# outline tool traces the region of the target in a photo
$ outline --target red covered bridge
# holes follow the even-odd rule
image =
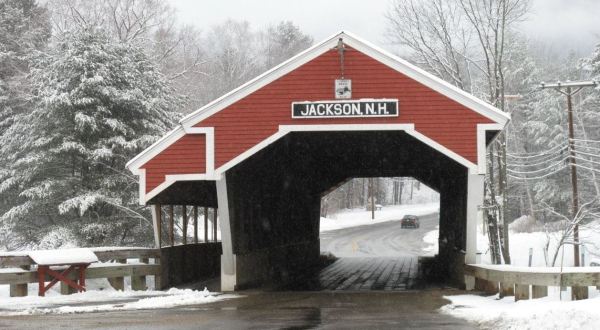
[[[172,204],[218,207],[222,239],[221,276],[222,290],[231,290],[286,278],[315,262],[319,254],[319,213],[322,194],[346,179],[355,177],[406,176],[415,177],[440,193],[440,247],[438,262],[451,283],[464,283],[463,264],[475,262],[478,206],[482,204],[487,145],[508,122],[508,115],[411,64],[348,33],[340,32],[185,117],[174,130],[129,162],[127,167],[140,178],[140,203],[156,205]]]

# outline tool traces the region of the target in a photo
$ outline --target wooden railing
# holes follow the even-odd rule
[[[131,290],[147,290],[146,276],[155,276],[155,287],[160,287],[161,266],[160,261],[160,250],[143,248],[91,248],[101,262],[90,265],[86,272],[86,279],[107,278],[112,287],[118,290],[124,290],[124,277],[131,277]],[[10,285],[10,296],[27,296],[27,283],[38,283],[37,266],[26,253],[14,252],[12,253],[0,253],[0,285]],[[74,293],[70,287],[61,283],[61,294],[67,294]]]
[[[160,248],[170,246],[214,242],[218,241],[218,208],[183,205],[168,205],[152,204],[153,216],[153,225],[154,229],[156,246]],[[192,233],[189,233],[188,227]]]
[[[565,287],[582,287],[595,286],[598,290],[600,287],[600,267],[553,267],[523,267],[500,265],[469,264],[465,266],[465,275],[470,275],[476,278],[476,289],[492,293],[498,293],[498,288],[507,287],[514,289],[514,296],[516,301],[530,298],[530,291],[533,299],[547,296],[548,286]]]

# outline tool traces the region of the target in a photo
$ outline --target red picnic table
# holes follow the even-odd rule
[[[93,251],[83,248],[75,249],[48,250],[34,251],[30,251],[29,256],[38,266],[37,270],[38,274],[39,296],[44,296],[47,291],[58,282],[62,282],[66,284],[79,292],[85,291],[85,271],[90,264],[98,261],[97,257]],[[71,280],[68,276],[72,271],[77,271],[78,275],[75,280]],[[45,284],[46,275],[49,275],[52,279],[48,285]],[[60,268],[52,268],[50,267],[62,267]]]

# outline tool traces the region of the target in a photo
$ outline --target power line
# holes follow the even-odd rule
[[[591,150],[596,151],[600,151],[600,148],[595,147],[591,147],[577,144],[578,145],[574,145],[578,148],[588,149]]]
[[[594,140],[580,139],[572,138],[568,140],[573,141],[580,142],[593,143],[600,143],[600,140]]]
[[[592,154],[580,151],[578,151],[577,154],[580,155],[585,155],[589,157],[598,158],[600,158],[600,154]]]
[[[595,87],[599,84],[593,80],[592,81],[564,82],[558,82],[554,84],[546,84],[542,82],[539,89],[552,88],[567,96],[567,107],[569,147],[569,153],[571,157],[569,156],[572,188],[572,204],[573,220],[580,212],[578,188],[575,146],[575,137],[573,120],[573,116],[572,96],[576,94],[586,87]],[[574,256],[574,266],[580,266],[579,235],[579,227],[577,223],[573,226]],[[577,300],[587,298],[587,288],[573,286],[572,289],[572,299]]]
[[[600,162],[598,162],[586,159],[585,158],[575,157],[576,159],[587,162],[598,165],[600,165]]]
[[[586,161],[592,163],[600,165],[600,161],[593,160],[581,157],[575,156],[574,158],[578,160]],[[580,154],[582,153],[578,153],[578,155]]]
[[[567,168],[566,167],[566,166],[563,167],[558,169],[554,171],[540,176],[534,177],[521,177],[513,175],[509,173],[507,175],[512,178],[522,180],[537,180],[542,179],[557,173]]]
[[[600,173],[600,170],[583,166],[579,164],[578,164],[574,165],[574,166],[585,169],[591,171],[595,172]]]
[[[548,155],[554,154],[557,152],[562,152],[563,150],[569,148],[566,146],[557,146],[541,153],[521,153],[523,154],[515,153],[507,153],[507,156],[509,156],[513,158],[522,159],[541,157]]]
[[[560,158],[562,156],[564,161],[566,158],[568,158],[561,154],[558,154],[550,158],[542,160],[539,162],[535,163],[521,164],[515,163],[507,164],[507,166],[528,167],[534,167],[544,165],[551,161],[555,161],[555,160]]]
[[[512,158],[508,159],[512,162],[520,163],[521,164],[531,162],[539,162],[548,161],[562,156],[564,157],[566,153],[567,149],[566,147],[565,149],[560,151],[561,152],[556,152],[552,154],[547,154],[538,156],[515,158],[510,157]]]
[[[508,154],[516,156],[538,155],[541,155],[551,153],[556,149],[562,149],[566,146],[558,145],[557,146],[550,148],[550,149],[538,152],[528,152],[516,153],[518,152],[512,153],[506,153]]]
[[[519,171],[508,169],[506,169],[510,172],[517,174],[532,174],[541,173],[545,171],[553,169],[555,166],[563,164],[561,165],[565,166],[566,165],[562,163],[570,157],[565,157],[565,158],[548,166],[545,168],[536,170],[526,171]]]

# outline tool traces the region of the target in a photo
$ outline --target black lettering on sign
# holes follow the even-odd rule
[[[319,101],[313,102],[309,101],[303,102],[292,102],[292,118],[349,118],[372,117],[395,117],[399,116],[398,99],[368,99],[370,100],[342,101]]]

